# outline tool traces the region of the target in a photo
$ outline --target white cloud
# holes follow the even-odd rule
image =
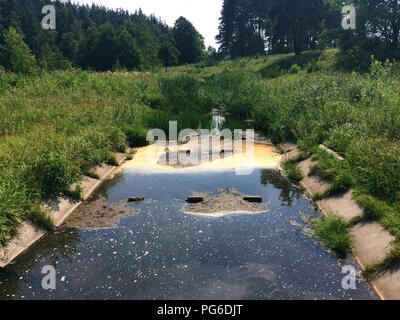
[[[144,13],[148,15],[153,14],[158,17],[159,17],[169,25],[172,26],[178,17],[183,16],[193,23],[196,28],[205,38],[206,47],[210,45],[218,48],[215,38],[218,32],[219,19],[222,7],[223,0],[204,0],[200,1],[192,0],[109,0],[79,0],[73,2],[78,2],[81,4],[89,4],[93,3],[115,9],[118,8],[122,8],[132,13],[140,7]]]

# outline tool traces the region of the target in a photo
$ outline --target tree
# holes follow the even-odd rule
[[[220,52],[236,57],[249,56],[265,53],[266,46],[270,52],[277,52],[293,51],[297,54],[304,50],[316,49],[318,43],[318,35],[323,29],[326,19],[327,5],[321,0],[224,0],[220,21],[219,32],[217,39],[220,45]]]
[[[183,17],[176,20],[173,30],[174,37],[179,54],[179,62],[183,64],[186,63],[196,63],[201,61],[204,49],[204,39],[195,28],[188,20]]]
[[[170,43],[166,41],[161,47],[158,54],[159,58],[163,63],[165,67],[165,71],[167,71],[169,66],[173,66],[178,64],[178,57],[179,53],[177,49]]]
[[[36,72],[36,58],[31,52],[28,46],[24,41],[23,36],[17,33],[16,28],[10,27],[7,32],[3,32],[4,44],[0,49],[0,60],[5,69],[12,72],[26,74],[32,74]]]
[[[143,14],[140,13],[135,15],[133,20],[129,20],[124,23],[124,27],[131,35],[135,40],[138,46],[140,47],[143,54],[143,64],[146,69],[159,64],[158,57],[159,47],[159,43],[156,38],[152,31]]]
[[[128,31],[123,27],[120,31],[118,35],[118,43],[116,55],[116,59],[121,66],[130,70],[141,70],[144,60],[142,50],[139,46],[136,41]]]
[[[12,25],[23,36],[25,42],[36,57],[40,66],[47,69],[58,69],[72,64],[78,67],[104,71],[112,69],[116,65],[130,69],[150,69],[161,64],[159,57],[161,45],[169,41],[173,52],[175,47],[172,28],[154,16],[147,16],[140,11],[131,14],[125,10],[112,10],[98,5],[78,5],[68,1],[50,1],[56,7],[57,17],[57,30],[43,30],[39,24],[43,16],[41,12],[43,6],[50,3],[46,0],[0,0],[0,35]],[[0,46],[4,45],[4,41],[0,38]]]

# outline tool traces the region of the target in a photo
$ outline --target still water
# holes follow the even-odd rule
[[[233,170],[217,172],[202,171],[185,173],[151,173],[125,167],[121,172],[102,186],[94,197],[104,196],[110,202],[118,202],[132,196],[142,196],[151,201],[133,206],[141,212],[134,216],[121,219],[117,228],[96,230],[89,230],[64,227],[47,235],[5,269],[0,271],[0,299],[377,299],[372,290],[366,283],[357,280],[357,290],[344,290],[341,283],[343,278],[342,265],[357,265],[350,259],[341,264],[311,237],[303,233],[294,222],[303,223],[300,212],[307,215],[315,214],[308,201],[296,187],[274,170],[256,170],[249,176],[237,176]],[[269,212],[254,215],[238,214],[217,218],[189,215],[182,212],[186,197],[193,192],[216,192],[220,188],[234,188],[245,194],[262,195]],[[56,290],[43,290],[41,269],[49,264],[56,268],[57,276]]]

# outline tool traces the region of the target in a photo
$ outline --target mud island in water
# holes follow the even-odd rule
[[[234,214],[251,214],[266,213],[270,211],[266,208],[267,203],[254,203],[244,200],[244,195],[235,189],[218,189],[219,194],[213,197],[211,193],[194,193],[195,196],[200,196],[205,199],[201,202],[196,204],[188,205],[184,208],[184,213],[214,217],[219,217]]]
[[[128,206],[126,202],[110,203],[104,198],[101,198],[82,205],[67,219],[65,223],[67,226],[87,229],[91,229],[112,228],[116,227],[120,218],[136,215],[139,212]]]

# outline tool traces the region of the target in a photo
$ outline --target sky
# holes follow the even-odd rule
[[[174,22],[181,16],[187,18],[204,37],[206,47],[211,46],[218,48],[215,38],[218,32],[219,19],[222,7],[223,0],[143,0],[76,0],[71,2],[83,4],[89,4],[93,3],[114,9],[122,8],[132,13],[139,8],[147,15],[153,14],[158,17],[170,26],[173,26]]]

